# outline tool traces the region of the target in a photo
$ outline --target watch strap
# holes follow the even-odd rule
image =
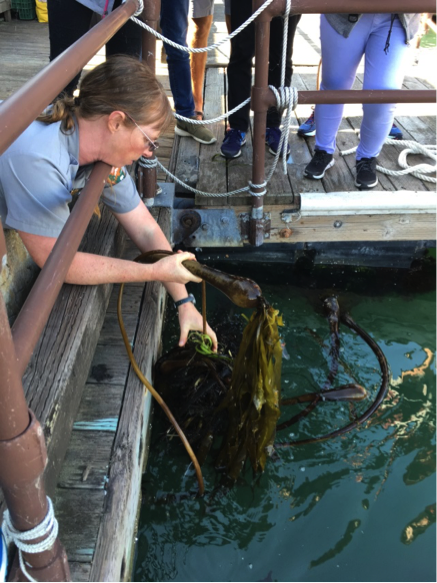
[[[193,302],[191,303],[196,304],[196,301],[194,295],[190,293],[187,297],[177,301],[174,304],[175,308],[178,308],[179,306],[184,304],[188,302]]]

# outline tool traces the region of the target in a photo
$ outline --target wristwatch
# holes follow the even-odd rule
[[[190,293],[186,298],[180,300],[175,302],[174,304],[175,308],[178,308],[179,306],[184,304],[188,302],[193,302],[191,303],[196,304],[196,301],[194,295]]]

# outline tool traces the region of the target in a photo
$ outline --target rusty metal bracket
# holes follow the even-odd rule
[[[182,243],[188,247],[199,247],[242,246],[243,242],[237,217],[232,209],[175,209],[173,212],[173,242],[176,244]]]
[[[245,240],[249,240],[250,236],[251,223],[255,220],[256,222],[256,227],[260,232],[263,239],[269,239],[271,230],[271,213],[264,213],[262,219],[252,219],[250,213],[242,213],[239,215],[240,223],[241,237]]]

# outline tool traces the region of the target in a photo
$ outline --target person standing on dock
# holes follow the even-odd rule
[[[122,4],[122,0],[47,0],[49,36],[50,44],[50,61],[53,60],[90,30],[94,15],[98,14],[103,17]],[[130,19],[114,35],[106,44],[106,56],[125,54],[139,58],[141,54],[142,31],[140,27]],[[63,90],[71,96],[77,87],[80,76],[79,72]]]
[[[16,229],[29,253],[39,268],[44,265],[69,216],[72,190],[83,187],[91,172],[95,162],[102,161],[113,167],[102,195],[102,200],[142,252],[155,249],[172,250],[166,237],[142,201],[131,178],[123,166],[131,164],[141,156],[149,158],[158,147],[157,138],[172,119],[172,110],[164,90],[148,66],[133,57],[120,55],[111,57],[88,73],[81,82],[79,97],[66,96],[59,99],[33,122],[0,157],[0,215],[6,228]],[[203,331],[203,318],[193,304],[193,295],[188,295],[185,286],[188,281],[200,282],[181,264],[185,260],[195,260],[193,253],[181,252],[167,257],[153,264],[146,264],[88,253],[77,252],[66,277],[66,283],[85,285],[109,283],[161,281],[173,299],[178,310],[181,332],[179,344],[185,345],[190,330]],[[217,337],[208,325],[206,333],[212,337],[213,349],[217,350]],[[129,81],[129,92],[124,89]]]
[[[232,110],[250,96],[252,81],[252,62],[255,52],[255,26],[253,22],[231,40],[231,55],[227,70],[228,88],[228,111]],[[248,104],[229,116],[229,128],[226,133],[221,149],[222,156],[229,158],[235,158],[241,156],[241,147],[245,145],[249,122],[250,108]],[[270,38],[268,84],[278,88],[281,83],[281,69],[284,19],[280,16],[272,19],[270,27]],[[280,126],[281,118],[276,107],[272,107],[268,110],[267,117],[266,142],[270,152],[275,155],[278,150],[281,134]],[[252,14],[252,0],[231,0],[230,8],[231,30],[235,30],[245,22]],[[292,75],[292,52],[295,33],[301,15],[294,15],[289,17],[289,22],[286,57],[285,85],[290,86]],[[282,154],[288,156],[290,151],[287,137],[284,143]]]
[[[193,97],[192,76],[189,54],[164,42],[166,53],[170,86],[174,101],[175,110],[178,115],[195,120],[203,116],[203,97],[200,101],[199,94],[203,96],[203,83],[205,64],[203,52],[194,56],[191,64],[194,68],[193,82],[196,88],[196,105]],[[161,0],[161,12],[160,25],[162,33],[166,38],[182,46],[187,46],[189,0]],[[199,47],[204,43],[208,36],[212,21],[213,5],[213,0],[193,0],[192,12],[197,29],[195,44]],[[216,138],[207,127],[187,121],[177,119],[175,130],[176,134],[183,137],[190,137],[200,143],[208,145],[216,142]],[[199,78],[202,88],[199,92]]]
[[[322,60],[322,73],[321,90],[347,90],[352,88],[361,59],[365,55],[365,65],[363,89],[386,90],[401,89],[404,76],[404,63],[410,47],[410,42],[418,32],[421,14],[322,14],[320,21]],[[360,130],[360,140],[356,154],[356,169],[355,186],[361,190],[367,190],[376,186],[378,182],[376,174],[377,158],[392,127],[396,104],[363,104],[363,117]],[[336,138],[343,114],[344,104],[318,104],[315,110],[316,139],[314,156],[305,169],[304,176],[311,179],[321,179],[327,170],[334,165],[334,154],[336,147]]]

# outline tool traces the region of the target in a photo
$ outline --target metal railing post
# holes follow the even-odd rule
[[[264,239],[264,230],[263,195],[255,195],[265,190],[262,185],[265,181],[265,141],[267,105],[260,97],[269,91],[268,86],[268,73],[270,30],[271,15],[266,9],[255,21],[255,81],[252,91],[252,106],[254,114],[253,155],[252,184],[259,187],[252,186],[251,189],[254,194],[252,198],[252,208],[249,226],[249,243],[255,246],[262,246]],[[263,2],[262,0],[253,0],[253,11],[256,11]]]
[[[157,178],[156,167],[146,168],[138,165],[137,180],[137,188],[144,201],[147,206],[153,206],[156,189]],[[145,29],[142,29],[142,60],[151,68],[154,73],[156,72],[156,37]],[[160,8],[161,4],[160,0],[149,0],[145,4],[141,20],[156,31],[160,16]],[[151,160],[155,159],[155,155],[153,155]]]
[[[47,461],[46,448],[42,429],[32,412],[28,410],[20,375],[3,296],[0,292],[0,468],[0,483],[13,526],[20,531],[28,531],[40,524],[47,515],[48,508],[43,479],[43,474]],[[50,549],[36,554],[23,552],[23,558],[31,575],[41,581],[71,581],[66,552],[57,538]],[[41,542],[48,537],[49,533],[43,536],[32,542]],[[3,230],[0,225],[0,238],[4,240]]]

